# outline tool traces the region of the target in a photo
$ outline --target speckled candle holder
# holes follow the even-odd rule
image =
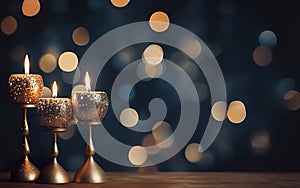
[[[92,136],[92,127],[96,125],[100,125],[101,122],[107,112],[109,103],[108,98],[106,92],[100,91],[78,91],[72,93],[72,103],[73,107],[74,115],[77,121],[78,125],[83,126],[87,126],[89,134],[88,139],[86,150],[87,160],[75,174],[73,181],[76,183],[103,183],[107,181],[107,179],[104,171],[96,162],[93,157],[95,153]]]
[[[66,98],[42,98],[38,100],[37,107],[37,113],[40,124],[47,130],[50,129],[50,130],[55,129],[65,129],[69,122],[72,118],[73,115],[72,110],[72,105],[70,99]]]
[[[36,104],[39,99],[42,95],[44,85],[43,82],[41,75],[35,74],[12,74],[9,79],[8,84],[9,82],[9,89],[10,95],[15,103],[24,104]]]
[[[108,107],[109,104],[108,99],[106,92],[100,91],[77,91],[72,93],[72,101],[73,109],[75,117],[79,123],[80,124],[91,124],[99,122],[103,119],[107,111]]]

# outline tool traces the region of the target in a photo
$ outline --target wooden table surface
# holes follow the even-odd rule
[[[213,187],[248,188],[269,188],[296,187],[300,188],[300,173],[243,173],[236,172],[232,173],[228,172],[220,173],[211,173],[177,172],[152,172],[147,173],[107,172],[108,182],[101,184],[78,184],[72,183],[61,185],[40,184],[34,183],[17,183],[8,181],[9,173],[0,173],[0,188],[5,187],[25,188],[46,187],[50,187],[83,188],[87,187],[92,188],[134,188],[138,187],[149,188],[154,188],[161,187],[166,188],[173,187],[171,188],[196,187]]]

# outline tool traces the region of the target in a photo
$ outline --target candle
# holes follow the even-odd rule
[[[58,88],[56,82],[54,81],[52,88],[52,98],[42,98],[38,100],[37,107],[37,113],[39,121],[44,127],[46,129],[54,130],[57,129],[65,129],[69,122],[72,118],[73,115],[71,102],[69,98],[57,98],[57,92]]]
[[[29,74],[29,69],[30,65],[28,55],[26,55],[24,62],[24,64],[25,74],[12,74],[9,78],[9,82],[8,80],[9,85],[9,89],[10,95],[15,103],[26,104],[36,104],[38,100],[42,95],[44,85],[43,84],[43,80],[41,76],[42,75],[34,74]]]
[[[76,120],[80,123],[86,124],[95,123],[99,123],[104,117],[107,111],[108,107],[108,98],[106,92],[102,91],[91,91],[90,79],[88,73],[86,71],[85,80],[86,91],[76,91],[72,93],[72,101],[73,109]]]

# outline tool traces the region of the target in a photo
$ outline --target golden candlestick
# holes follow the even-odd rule
[[[101,122],[105,115],[108,109],[108,98],[106,92],[100,91],[90,91],[90,86],[89,81],[88,74],[86,74],[86,85],[87,91],[79,91],[72,93],[72,102],[74,114],[75,117],[79,126],[88,126],[88,142],[86,147],[86,151],[87,159],[85,163],[82,166],[76,173],[73,179],[75,183],[104,183],[107,179],[104,171],[96,162],[93,157],[95,153],[92,136],[92,127],[94,126],[101,125]]]
[[[11,173],[10,178],[11,181],[22,182],[32,182],[37,180],[39,175],[39,171],[37,167],[29,161],[30,147],[27,138],[29,134],[29,126],[27,120],[27,110],[31,108],[35,108],[38,100],[42,95],[43,87],[43,80],[41,76],[37,74],[29,74],[29,60],[27,55],[24,62],[25,66],[25,74],[12,74],[10,77],[8,82],[10,95],[14,103],[20,104],[23,109],[24,113],[22,129],[23,139],[23,145],[24,161],[17,167],[15,171]]]
[[[42,170],[38,179],[38,183],[51,184],[65,184],[70,182],[68,175],[61,165],[58,163],[57,158],[59,154],[57,143],[57,132],[66,132],[66,127],[71,119],[73,115],[72,110],[72,106],[69,98],[40,98],[37,104],[37,113],[39,121],[43,127],[45,131],[51,132],[53,135],[53,146],[51,154],[53,160],[47,167]],[[54,82],[53,87],[53,97],[56,97],[57,93],[56,82]]]

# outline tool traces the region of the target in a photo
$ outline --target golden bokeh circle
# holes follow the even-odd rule
[[[78,63],[78,59],[76,54],[73,52],[68,51],[63,53],[59,56],[58,62],[58,66],[59,64],[60,69],[66,72],[70,72],[74,71],[77,67]]]
[[[9,35],[13,34],[16,31],[17,27],[18,23],[17,25],[17,20],[12,16],[8,16],[4,18],[3,18],[1,22],[1,29],[4,34]]]
[[[157,32],[163,32],[167,30],[169,26],[170,22],[168,15],[164,12],[158,11],[154,13],[150,16],[149,22],[149,26],[150,24],[151,29]]]
[[[22,4],[22,13],[26,16],[31,17],[37,15],[40,10],[41,6],[40,7],[40,2],[37,0],[24,0]]]
[[[88,44],[89,40],[89,33],[87,29],[83,27],[79,27],[75,29],[72,34],[72,39],[75,44],[79,46],[84,46]]]
[[[229,121],[236,124],[241,123],[245,120],[246,116],[246,108],[243,102],[239,101],[232,101],[229,105],[227,113],[227,118],[228,116]]]
[[[120,8],[124,7],[129,4],[130,0],[111,0],[111,3],[116,7]]]

